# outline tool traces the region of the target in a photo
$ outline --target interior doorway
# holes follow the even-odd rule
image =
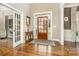
[[[0,4],[0,46],[3,47],[12,47],[13,39],[13,15],[12,17],[13,11],[12,10]]]
[[[79,6],[78,8],[79,5],[77,4],[71,4],[67,6],[65,6],[64,10],[65,8],[64,12],[65,10],[65,15],[64,13],[65,17],[64,21],[65,25],[65,42],[68,42],[64,44],[66,45],[64,46],[69,45],[69,48],[72,48],[72,47],[76,48],[76,52],[79,52],[78,47],[79,49]],[[75,49],[71,49],[73,50]]]
[[[22,43],[23,43],[23,27],[22,29],[23,26],[23,22],[22,24],[23,20],[22,22],[23,15],[22,17],[23,13],[22,12],[6,4],[0,4],[0,45],[2,48],[4,44],[8,47],[14,48],[15,47]]]

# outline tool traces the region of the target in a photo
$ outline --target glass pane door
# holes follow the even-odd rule
[[[45,17],[39,17],[38,20],[38,32],[47,32],[47,18]]]
[[[21,14],[20,13],[16,13],[15,11],[14,15],[13,26],[14,33],[13,34],[13,47],[15,47],[20,44],[21,44],[21,38],[20,34],[21,36],[20,31],[20,26]]]
[[[48,17],[46,16],[41,16],[43,17],[39,17],[37,18],[38,22],[37,20],[38,26],[37,24],[38,30],[38,39],[47,39],[48,37],[47,33],[48,35],[48,28],[47,30],[48,26],[47,23],[48,25]]]
[[[16,13],[15,14],[16,19],[15,22],[15,32],[16,30],[15,35],[15,42],[18,42],[20,39],[20,15]]]

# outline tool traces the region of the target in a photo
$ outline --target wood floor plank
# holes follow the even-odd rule
[[[31,41],[27,42],[18,46],[15,48],[11,48],[6,45],[7,46],[1,46],[0,44],[0,56],[78,56],[79,54],[79,44],[78,42],[75,46],[75,43],[71,42],[65,42],[64,46],[62,46],[58,43],[60,42],[55,42],[55,46],[51,46],[45,45],[36,44],[32,43],[30,42]]]

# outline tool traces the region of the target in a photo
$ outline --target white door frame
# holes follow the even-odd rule
[[[60,3],[60,14],[61,12],[60,19],[60,26],[61,24],[60,28],[61,26],[60,31],[61,32],[60,35],[61,35],[60,38],[60,44],[63,45],[64,45],[64,4],[62,3]]]
[[[15,8],[5,3],[0,3],[0,5],[2,5],[6,7],[11,9],[12,10],[16,12],[19,12],[21,14],[21,18],[20,22],[21,22],[20,27],[21,33],[20,31],[21,37],[20,36],[21,39],[21,43],[24,43],[23,36],[23,32],[24,34],[23,29],[23,12],[19,10],[18,10]],[[14,45],[13,48],[15,47]],[[14,41],[13,42],[14,44]]]
[[[36,28],[37,28],[37,24],[35,23],[35,20],[38,16],[48,16],[48,25],[50,20],[50,29],[49,29],[49,27],[48,27],[48,40],[54,40],[52,39],[52,34],[53,32],[52,32],[52,11],[47,11],[47,12],[38,12],[38,13],[33,13],[33,36],[35,40],[37,37],[34,36],[36,35],[36,32],[37,31]],[[36,25],[36,26],[35,26]],[[50,30],[50,31],[49,31]]]

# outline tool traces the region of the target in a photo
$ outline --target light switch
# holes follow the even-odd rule
[[[53,28],[56,28],[56,25],[54,25]]]

